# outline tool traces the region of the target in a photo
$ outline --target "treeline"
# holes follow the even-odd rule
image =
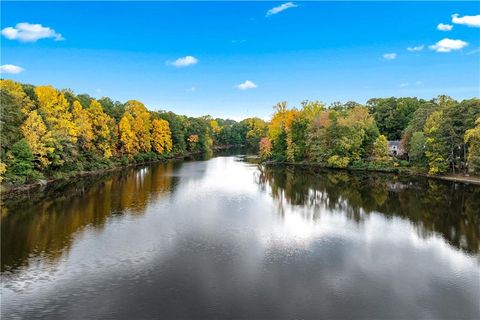
[[[132,100],[122,103],[106,97],[97,100],[85,94],[77,95],[70,90],[58,90],[50,86],[35,86],[19,83],[9,80],[0,80],[1,147],[0,178],[6,184],[20,184],[51,177],[59,178],[74,175],[80,172],[112,168],[117,166],[163,159],[171,157],[211,151],[214,146],[240,145],[257,147],[261,137],[266,134],[266,122],[257,118],[251,118],[238,122],[233,120],[215,119],[209,116],[195,118],[164,111],[149,111],[140,101]]]
[[[397,167],[406,167],[418,171],[424,171],[430,174],[459,173],[457,172],[480,174],[480,99],[470,99],[459,102],[447,96],[440,96],[429,101],[415,98],[382,98],[369,100],[365,106],[354,102],[349,102],[345,104],[335,103],[327,108],[323,103],[316,101],[304,101],[300,108],[288,108],[286,102],[279,103],[274,107],[275,111],[268,125],[267,135],[261,139],[259,154],[263,159],[284,162],[307,162],[329,167],[341,168],[380,169],[388,170]],[[401,140],[400,145],[405,153],[397,158],[389,155],[388,140]]]
[[[288,108],[286,101],[274,106],[274,114],[268,123],[258,118],[249,118],[239,122],[228,119],[215,119],[210,116],[190,117],[165,111],[149,111],[140,101],[132,100],[122,103],[106,97],[97,100],[86,94],[77,95],[70,90],[58,90],[50,86],[35,86],[0,79],[1,149],[0,178],[6,184],[20,184],[51,177],[60,178],[86,171],[91,171],[197,153],[208,152],[216,146],[245,146],[258,150],[262,159],[283,162],[306,162],[328,167],[390,170],[399,166],[432,174],[454,173],[458,172],[480,174],[480,99],[470,99],[459,102],[447,96],[440,96],[429,101],[415,98],[373,98],[364,105],[354,102],[334,103],[328,107],[317,101],[304,101],[299,108]],[[400,140],[405,154],[398,158],[389,156],[388,140]]]

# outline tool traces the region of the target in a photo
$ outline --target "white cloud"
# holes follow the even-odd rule
[[[193,86],[193,87],[187,89],[187,92],[195,92],[196,91],[196,87]]]
[[[56,32],[52,29],[48,27],[45,27],[40,24],[32,24],[25,22],[19,23],[14,27],[7,27],[2,30],[1,34],[8,39],[13,40],[18,40],[22,42],[35,42],[40,39],[48,38],[52,38],[56,41],[60,41],[65,40],[62,35]]]
[[[402,87],[406,87],[409,86],[409,83],[407,82],[403,83],[402,83],[398,86]]]
[[[9,64],[5,64],[0,66],[0,73],[3,74],[16,74],[20,73],[24,71],[24,68],[23,68],[19,66]]]
[[[240,84],[236,85],[237,88],[241,90],[244,90],[257,88],[257,85],[251,81],[250,80],[246,80],[246,81]]]
[[[441,31],[448,31],[452,30],[453,26],[454,25],[440,23],[437,25],[437,29]]]
[[[281,12],[290,8],[294,8],[299,6],[292,2],[288,2],[283,4],[282,4],[267,11],[266,16],[269,16],[277,14]]]
[[[407,50],[411,52],[418,52],[423,50],[424,49],[424,45],[422,45],[424,44],[412,47],[407,47]]]
[[[184,57],[178,58],[177,60],[173,61],[167,61],[167,65],[171,65],[177,67],[185,67],[197,64],[199,60],[196,58],[192,56],[186,56]]]
[[[383,58],[387,60],[392,60],[396,59],[397,55],[396,53],[387,53],[383,55]]]
[[[429,48],[436,51],[437,52],[450,52],[455,50],[459,50],[467,46],[468,44],[467,42],[460,40],[456,40],[445,38],[436,43],[435,45],[431,45]]]
[[[452,23],[466,25],[470,27],[475,27],[480,28],[480,15],[470,16],[466,16],[460,17],[459,14],[453,14],[452,17]]]

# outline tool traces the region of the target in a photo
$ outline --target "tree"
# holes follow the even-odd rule
[[[26,140],[22,139],[13,144],[9,157],[8,170],[7,179],[12,182],[23,183],[31,179],[42,177],[38,172],[34,170],[34,157],[32,153]]]
[[[388,142],[385,136],[383,135],[379,135],[374,144],[374,149],[373,153],[375,161],[384,162],[388,160],[389,160],[389,155]]]
[[[416,98],[396,98],[393,97],[389,98],[375,98],[367,101],[367,106],[375,119],[380,132],[385,135],[390,140],[398,140],[402,137],[402,133],[408,125],[413,116],[414,112],[419,108],[423,101]]]
[[[169,153],[172,149],[172,143],[171,134],[168,122],[162,119],[154,119],[152,122],[152,138],[153,146],[155,150],[158,154]]]
[[[260,139],[259,144],[259,154],[261,159],[264,160],[269,159],[271,155],[271,144],[270,140],[266,137],[264,137]]]
[[[55,151],[53,146],[54,142],[52,137],[51,132],[47,131],[47,128],[42,118],[36,110],[30,112],[27,118],[21,127],[21,130],[30,149],[35,159],[38,163],[40,168],[44,168],[48,166],[51,162],[49,155]]]
[[[73,104],[73,111],[72,109],[73,120],[78,130],[78,142],[81,148],[85,150],[91,150],[93,146],[93,141],[95,138],[95,134],[93,130],[93,126],[90,114],[87,110],[83,108],[79,101],[74,101]]]
[[[429,174],[440,174],[446,172],[448,169],[448,164],[446,154],[448,154],[448,149],[442,138],[440,130],[440,126],[443,120],[443,116],[444,116],[442,111],[434,111],[428,118],[425,124],[424,130],[425,140],[425,155],[427,159],[429,168]]]
[[[468,144],[468,167],[469,171],[475,174],[480,174],[480,117],[476,121],[476,126],[473,128],[466,131],[464,139],[466,144]]]
[[[131,157],[137,154],[139,150],[135,140],[135,133],[132,128],[132,125],[134,121],[133,116],[129,113],[125,113],[121,119],[119,123],[119,130],[121,146],[121,151],[128,156]]]
[[[418,165],[426,165],[425,150],[426,142],[425,137],[423,132],[414,132],[410,140],[409,151],[409,157],[412,162]]]
[[[77,129],[72,120],[72,115],[69,110],[69,105],[63,93],[62,93],[50,86],[39,86],[34,89],[38,101],[39,111],[44,119],[46,125],[52,133],[53,137],[60,143],[68,143],[73,144],[77,142]]]
[[[136,100],[131,100],[126,102],[126,113],[128,113],[132,116],[133,120],[131,124],[131,128],[134,133],[135,137],[135,148],[140,152],[149,152],[151,149],[151,127],[150,114],[144,105],[140,102]]]
[[[259,145],[260,139],[266,135],[267,131],[267,126],[264,120],[257,118],[247,118],[241,122],[245,127],[246,125],[247,131],[245,136],[246,140],[246,143],[248,147],[253,149],[257,149]]]
[[[92,100],[88,109],[87,109],[89,117],[91,122],[93,134],[93,142],[97,150],[101,151],[103,157],[109,159],[112,155],[112,134],[111,129],[114,125],[114,120],[104,112],[102,107],[100,103],[96,100]]]
[[[20,106],[22,113],[26,115],[35,108],[34,104],[31,98],[27,94],[24,89],[24,88],[21,84],[11,80],[6,80],[0,79],[0,88],[5,91],[16,101],[15,103]],[[2,102],[3,104],[3,99]]]
[[[22,106],[21,101],[6,90],[1,87],[0,92],[0,129],[1,158],[3,159],[5,154],[15,142],[19,141],[22,137],[20,127],[24,119],[24,116],[21,111]]]

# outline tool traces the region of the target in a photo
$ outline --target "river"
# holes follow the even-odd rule
[[[341,171],[259,166],[253,159],[237,155],[216,157],[198,161],[175,161],[127,169],[98,176],[85,177],[49,186],[16,199],[5,200],[2,207],[1,230],[2,319],[179,319],[186,318],[301,319],[341,318],[358,319],[478,319],[480,295],[480,187],[460,183],[373,173],[352,173]]]

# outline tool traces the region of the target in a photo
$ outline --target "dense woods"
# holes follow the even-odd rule
[[[77,95],[70,90],[59,90],[49,86],[34,86],[1,79],[1,155],[0,170],[3,183],[15,185],[52,177],[56,178],[67,177],[81,172],[98,170],[195,153],[209,152],[216,146],[245,146],[258,150],[261,159],[282,162],[306,162],[328,167],[388,170],[397,167],[407,167],[433,174],[456,173],[460,172],[480,174],[480,99],[472,99],[459,102],[447,96],[440,96],[429,101],[415,98],[382,98],[370,99],[365,106],[354,102],[334,103],[328,107],[317,101],[304,101],[299,108],[288,108],[286,101],[275,105],[273,115],[268,123],[259,118],[249,118],[239,122],[228,119],[215,119],[210,116],[190,117],[167,111],[150,111],[140,101],[132,100],[123,103],[104,97],[97,100],[86,94]],[[388,147],[388,140],[401,140],[401,147],[405,152],[402,156],[392,157]]]
[[[211,151],[214,146],[242,145],[256,147],[260,139],[266,133],[266,122],[257,118],[246,119],[241,122],[232,120],[214,119],[210,116],[195,118],[164,111],[149,111],[140,101],[132,100],[122,103],[105,97],[97,100],[85,94],[77,95],[70,90],[58,90],[50,86],[36,86],[22,84],[9,80],[1,80],[1,154],[0,171],[4,183],[13,184],[21,184],[45,178],[60,178],[74,175],[80,172],[100,170],[128,164],[159,160],[167,158]]]
[[[411,170],[433,174],[460,173],[480,174],[480,99],[470,99],[459,102],[447,96],[440,96],[429,101],[415,98],[390,98],[370,99],[364,106],[354,102],[332,104],[328,108],[320,102],[304,101],[300,109],[288,108],[285,102],[277,103],[274,113],[268,125],[268,135],[261,140],[259,153],[262,158],[276,161],[313,163],[328,167],[388,170],[397,167],[407,167]],[[400,147],[404,152],[394,157],[388,147],[388,140],[400,140]]]

